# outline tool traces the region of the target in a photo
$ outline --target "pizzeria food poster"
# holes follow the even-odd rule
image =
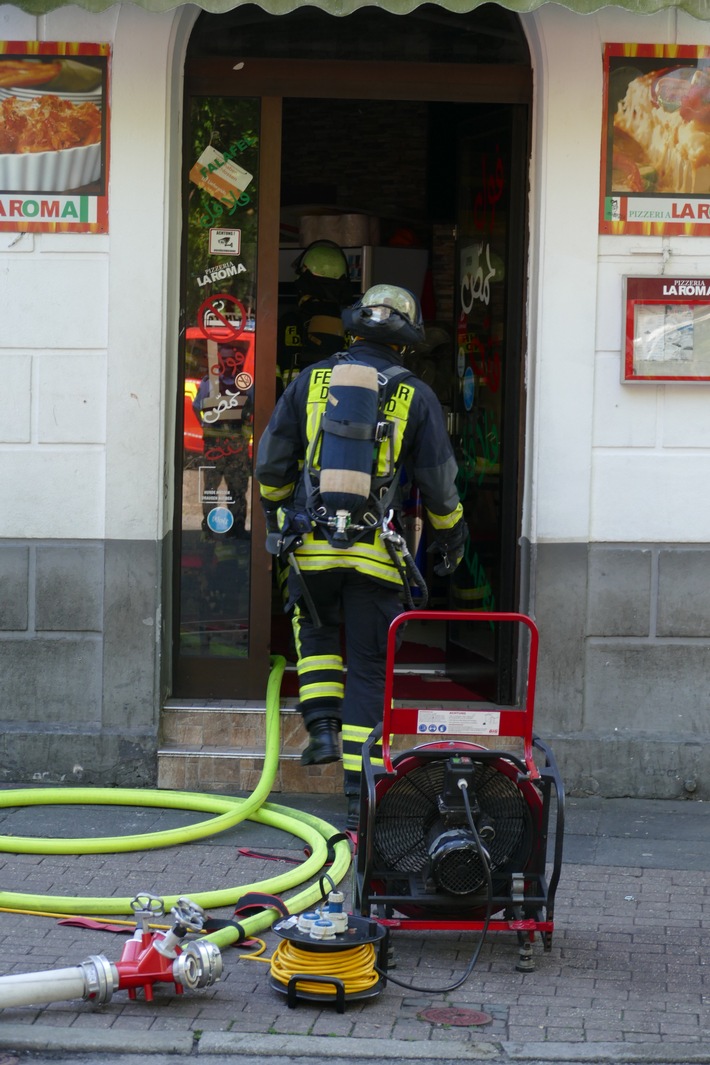
[[[710,235],[710,46],[606,44],[604,55],[604,89],[601,169],[600,233],[662,235]]]
[[[0,230],[38,232],[108,232],[109,100],[108,88],[110,47],[109,43],[29,42],[0,41]]]

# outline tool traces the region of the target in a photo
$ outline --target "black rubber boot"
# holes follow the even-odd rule
[[[340,760],[339,736],[340,728],[340,721],[334,718],[320,718],[310,723],[308,727],[310,742],[301,754],[301,765],[317,765],[331,763]]]

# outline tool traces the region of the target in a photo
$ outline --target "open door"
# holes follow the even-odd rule
[[[463,17],[426,4],[405,18],[369,8],[339,19],[308,7],[277,18],[247,4],[222,16],[201,14],[191,40],[185,71],[185,110],[182,314],[173,591],[173,696],[207,699],[263,699],[271,652],[290,654],[287,625],[272,613],[272,580],[252,471],[254,447],[271,413],[276,393],[280,263],[294,261],[300,245],[299,214],[364,212],[380,221],[378,237],[355,254],[362,288],[381,279],[372,272],[386,268],[389,283],[409,285],[393,264],[423,260],[421,297],[435,290],[435,322],[448,336],[442,399],[459,461],[462,496],[473,535],[459,582],[431,588],[444,605],[470,609],[511,608],[515,601],[522,310],[524,304],[525,186],[531,76],[527,48],[515,16],[492,5]],[[431,676],[449,672],[474,693],[483,679],[511,676],[512,649],[486,639],[474,648],[452,627],[438,632],[432,645],[411,638],[417,670],[432,652]],[[474,295],[487,253],[501,266],[486,282],[489,304]],[[504,191],[492,200],[499,167],[503,166]],[[483,246],[477,261],[471,258],[476,241]],[[476,201],[488,195],[486,213]],[[416,524],[416,500],[409,517]]]

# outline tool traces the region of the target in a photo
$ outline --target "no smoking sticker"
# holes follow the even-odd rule
[[[197,319],[199,329],[206,338],[218,341],[223,341],[238,338],[243,331],[246,321],[246,312],[240,301],[230,294],[219,294],[208,297],[199,308]]]

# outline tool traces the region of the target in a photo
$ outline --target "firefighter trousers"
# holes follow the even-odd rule
[[[344,788],[346,795],[359,795],[363,743],[382,719],[386,669],[387,634],[391,623],[403,610],[398,585],[389,587],[352,569],[332,569],[306,573],[304,580],[321,624],[315,626],[292,573],[289,578],[295,603],[292,620],[296,648],[299,689],[299,706],[306,728],[317,719],[334,718],[342,722]],[[344,659],[348,669],[344,673]]]

